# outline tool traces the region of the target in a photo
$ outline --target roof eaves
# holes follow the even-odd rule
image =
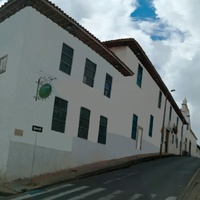
[[[2,22],[16,13],[20,10],[28,6],[30,6],[34,8],[39,12],[67,31],[74,36],[80,40],[92,49],[106,60],[121,73],[125,76],[130,76],[134,75],[133,71],[126,65],[114,54],[105,46],[99,40],[83,27],[79,24],[76,21],[66,14],[59,8],[54,4],[48,0],[9,0],[8,2],[3,5],[0,9],[0,23]]]
[[[158,73],[153,65],[149,59],[146,54],[136,40],[132,38],[126,38],[124,39],[120,39],[107,41],[103,42],[105,46],[106,45],[109,48],[120,46],[128,46],[136,56],[146,69],[165,95],[170,102],[177,114],[180,118],[183,123],[183,124],[187,124],[187,122],[181,112],[178,106],[172,96],[170,92]]]

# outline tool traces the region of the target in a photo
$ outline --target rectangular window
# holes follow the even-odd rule
[[[107,118],[102,116],[100,116],[99,128],[98,143],[105,144],[106,144],[106,140],[107,130]]]
[[[104,95],[110,98],[111,94],[112,82],[112,77],[108,74],[106,74],[106,77],[104,89]]]
[[[7,61],[7,59],[8,55],[5,55],[7,56],[2,56],[4,57],[0,58],[0,74],[6,71]]]
[[[132,131],[131,138],[135,140],[136,140],[137,130],[138,116],[134,114],[133,116],[132,125]]]
[[[79,126],[78,133],[78,137],[85,139],[89,138],[88,137],[89,126],[90,116],[90,110],[89,110],[85,108],[81,107],[80,115]]]
[[[142,83],[143,69],[139,63],[138,67],[137,80],[137,84],[141,89]]]
[[[152,137],[153,131],[153,126],[154,118],[151,114],[150,116],[150,120],[149,127],[149,136]]]
[[[94,81],[96,70],[96,64],[91,61],[88,59],[86,59],[85,68],[83,82],[88,85],[92,87],[93,87],[94,83]]]
[[[162,98],[162,92],[160,90],[159,93],[158,104],[158,108],[161,108]]]
[[[65,125],[66,121],[67,111],[68,102],[60,98],[56,97],[55,98],[53,114],[52,123],[51,129],[58,132],[64,133],[65,131]]]
[[[65,73],[69,75],[71,74],[71,69],[72,65],[73,57],[74,50],[70,47],[67,45],[63,43],[61,56],[60,67],[59,69]]]
[[[169,116],[169,121],[171,121],[172,111],[172,107],[170,105]]]

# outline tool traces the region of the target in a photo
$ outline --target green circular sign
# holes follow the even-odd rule
[[[42,85],[39,90],[39,96],[41,99],[45,99],[48,98],[52,91],[52,86],[50,84],[46,83],[47,84]]]

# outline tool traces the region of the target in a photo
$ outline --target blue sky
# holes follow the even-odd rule
[[[156,11],[155,6],[154,8],[153,1],[151,0],[137,0],[138,5],[137,9],[133,12],[132,12],[130,16],[131,16],[134,21],[150,21],[155,22],[153,21],[158,21],[159,19],[155,11]],[[160,24],[154,31],[152,34],[150,34],[151,39],[155,41],[158,40],[165,40],[168,38],[161,33],[164,32],[165,26],[164,24]]]
[[[139,5],[137,9],[132,13],[131,12],[131,17],[135,20],[155,20],[157,16],[155,12],[155,8],[153,7],[152,0],[139,0],[137,1]]]

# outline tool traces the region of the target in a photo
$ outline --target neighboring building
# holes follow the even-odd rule
[[[181,111],[187,122],[186,126],[183,127],[182,142],[182,146],[181,153],[184,155],[194,156],[198,156],[199,158],[199,155],[197,151],[197,138],[193,132],[191,127],[190,112],[187,104],[187,100],[185,99],[184,98],[182,105]]]
[[[0,159],[0,177],[5,180],[13,180],[56,171],[102,160],[106,160],[145,153],[160,153],[161,135],[161,129],[163,133],[162,152],[180,154],[181,129],[187,122],[166,86],[142,49],[134,39],[129,39],[101,42],[48,0],[37,1],[33,0],[10,0],[0,8],[0,83],[1,87],[0,104],[0,125],[2,131],[0,135],[0,151],[4,152]],[[196,142],[191,139],[191,143]]]
[[[120,99],[120,94],[117,99],[119,102],[124,102],[124,107],[130,104],[129,112],[132,108],[132,112],[139,116],[139,121],[138,126],[142,128],[142,132],[139,128],[137,132],[136,143],[136,147],[138,143],[138,139],[142,137],[143,141],[148,142],[148,144],[145,143],[144,148],[145,149],[149,146],[154,146],[157,150],[162,152],[169,153],[180,154],[180,147],[179,143],[181,140],[181,127],[187,123],[179,108],[175,102],[170,92],[155,69],[151,62],[148,58],[145,53],[139,45],[134,39],[119,39],[121,40],[116,40],[104,42],[105,45],[112,51],[132,70],[137,74],[129,78],[129,85],[127,87],[124,83],[119,85],[123,86],[122,91],[125,92]],[[160,142],[162,139],[162,144],[160,148]],[[126,100],[121,99],[125,96]],[[152,149],[148,149],[148,151],[152,151]],[[161,136],[161,132],[163,132],[162,137]],[[123,80],[128,83],[124,78]]]

